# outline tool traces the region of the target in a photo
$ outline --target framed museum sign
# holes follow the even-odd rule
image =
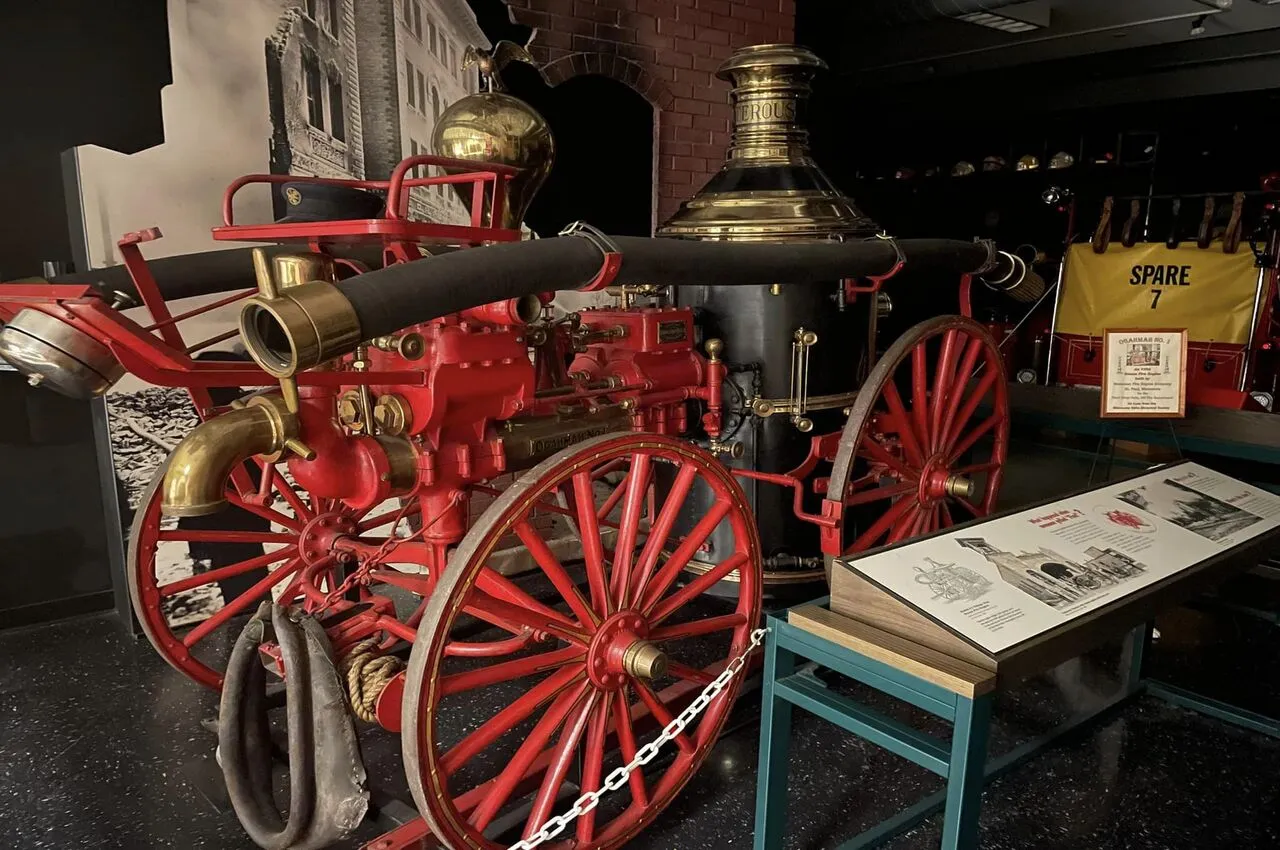
[[[1188,333],[1184,329],[1108,329],[1103,332],[1103,371],[1100,415],[1104,418],[1180,418],[1185,416],[1187,352]]]

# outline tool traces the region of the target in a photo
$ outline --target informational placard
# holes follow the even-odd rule
[[[1049,504],[841,563],[993,656],[1203,562],[1280,525],[1280,497],[1193,463],[1183,463]]]
[[[1103,376],[1101,399],[1101,416],[1105,418],[1180,418],[1185,416],[1187,345],[1187,331],[1183,329],[1106,329],[1103,334]]]

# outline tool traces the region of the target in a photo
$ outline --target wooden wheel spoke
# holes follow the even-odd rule
[[[169,541],[207,543],[267,543],[296,544],[298,539],[296,535],[287,533],[190,529],[179,528],[159,531],[155,538],[159,541]]]
[[[159,594],[162,598],[169,597],[188,590],[264,568],[290,556],[295,550],[286,547],[252,558],[201,573],[157,587]]]
[[[884,464],[904,478],[911,479],[913,474],[900,458],[891,453],[873,437],[868,436],[863,439],[859,446],[859,451],[863,452],[872,459]]]
[[[627,689],[624,687],[613,704],[615,725],[621,754],[624,763],[630,763],[635,757],[638,749],[627,696]],[[633,770],[628,779],[634,804],[642,806],[648,805],[649,797],[642,770]]]
[[[715,680],[715,676],[703,670],[678,662],[669,662],[667,670],[668,675],[682,680],[694,682],[705,687]]]
[[[274,489],[278,491],[285,502],[294,512],[295,517],[305,522],[314,516],[309,510],[277,467],[271,464],[270,473]]]
[[[852,552],[862,551],[873,546],[878,539],[886,534],[892,527],[916,502],[913,497],[907,496],[895,503],[870,526],[864,531],[860,533],[848,550]]]
[[[949,508],[944,502],[939,502],[940,516],[940,523],[941,527],[952,527],[955,523]]]
[[[606,691],[595,707],[588,728],[583,755],[583,768],[582,789],[584,793],[597,792],[601,786],[606,743],[614,694]],[[595,816],[595,808],[579,816],[576,826],[577,843],[584,845],[589,844],[594,836]]]
[[[951,474],[958,475],[968,475],[985,472],[991,472],[1001,468],[1001,463],[992,461],[990,462],[970,464],[965,466],[957,467],[951,470]]]
[[[846,508],[881,500],[896,498],[918,491],[918,485],[910,483],[900,485],[884,487],[874,487],[846,498],[844,504]]]
[[[976,444],[978,440],[1004,420],[1003,416],[997,411],[985,420],[962,439],[952,448],[949,454],[949,462],[954,463]]]
[[[985,348],[985,342],[980,338],[970,338],[966,346],[950,396],[946,401],[944,415],[939,433],[940,447],[944,451],[949,441],[949,436],[957,428],[955,421],[967,388],[975,374],[974,370],[979,356]],[[967,418],[961,419],[960,426],[962,427]]]
[[[305,524],[304,520],[287,516],[287,515],[270,507],[252,504],[244,499],[232,488],[227,488],[226,497],[229,503],[239,509],[268,520],[283,527],[295,532],[300,532]]]
[[[486,568],[482,573],[493,573],[491,578],[478,580],[467,603],[469,608],[486,621],[496,622],[510,631],[512,626],[525,627],[553,634],[577,645],[586,645],[587,636],[580,626],[559,613],[538,602],[506,580]],[[503,593],[502,598],[490,594]],[[502,580],[511,587],[503,587]]]
[[[660,727],[664,729],[673,721],[674,717],[660,696],[654,693],[646,683],[638,679],[632,678],[631,683],[640,698],[648,708]],[[694,752],[696,748],[685,732],[681,732],[675,736],[675,743],[681,751],[687,754]]]
[[[183,637],[182,642],[189,649],[222,625],[252,605],[261,601],[278,584],[297,570],[301,564],[301,558],[294,557],[246,590],[207,619],[197,625]]]
[[[710,589],[714,584],[728,576],[733,571],[746,566],[749,560],[747,554],[735,553],[711,569],[695,578],[679,590],[655,605],[649,613],[650,626],[656,626],[693,599]]]
[[[583,549],[584,563],[593,609],[607,616],[613,612],[607,590],[608,583],[605,565],[604,551],[595,508],[593,483],[589,471],[582,471],[575,474],[572,481],[578,533]]]
[[[625,494],[627,490],[630,477],[630,471],[624,474],[622,479],[605,500],[597,511],[597,518],[601,520],[605,520],[614,509]],[[594,504],[594,497],[591,503]]]
[[[625,607],[631,576],[631,571],[645,498],[650,483],[651,459],[647,453],[635,453],[632,458],[632,465],[628,476],[627,485],[615,548],[615,554],[609,588],[611,598],[617,602],[619,610]]]
[[[915,422],[916,434],[923,449],[929,446],[929,432],[927,420],[928,402],[927,354],[923,341],[912,349],[912,414]],[[886,385],[894,380],[890,373]]]
[[[929,438],[926,442],[926,448],[931,453],[939,450],[942,433],[942,421],[946,399],[950,398],[955,378],[954,374],[956,351],[956,345],[961,333],[955,329],[949,329],[944,334],[930,402],[929,418],[930,424]]]
[[[897,432],[905,452],[909,464],[916,468],[924,467],[925,459],[915,433],[911,417],[906,411],[900,394],[894,382],[891,380],[884,385],[883,396],[887,405],[889,413],[895,423]]]
[[[445,775],[451,775],[477,755],[531,715],[540,707],[580,679],[583,670],[565,667],[541,681],[520,697],[483,723],[442,756],[440,766]]]
[[[552,755],[550,767],[545,773],[526,822],[524,837],[527,838],[534,834],[551,815],[557,792],[564,781],[599,698],[600,691],[590,690],[570,714]]]
[[[967,397],[957,413],[954,422],[943,436],[940,450],[946,451],[959,435],[972,418],[982,400],[991,389],[995,382],[998,375],[996,371],[992,370],[986,372],[979,380],[972,393]]]
[[[922,511],[921,506],[913,500],[907,500],[911,502],[911,506],[893,526],[886,541],[886,546],[911,537]]]
[[[631,588],[620,607],[624,607],[629,600],[640,600],[656,568],[660,556],[697,475],[697,468],[687,464],[682,466],[666,497],[661,510],[651,527],[640,556]]]
[[[643,599],[637,607],[642,610],[648,611],[666,592],[694,555],[702,546],[728,514],[732,506],[727,499],[718,500],[678,546],[654,577],[646,589]]]
[[[662,626],[654,630],[649,634],[649,639],[654,642],[671,641],[733,629],[745,623],[747,618],[741,614],[732,614],[695,620],[685,623]]]
[[[975,505],[967,499],[962,497],[950,497],[952,501],[958,504],[975,517],[980,517],[984,515],[982,509]]]
[[[516,533],[530,554],[582,625],[587,626],[596,626],[600,620],[543,538],[530,524],[526,519],[515,524]]]
[[[516,786],[552,736],[565,720],[574,705],[590,685],[584,681],[577,687],[560,694],[543,715],[507,765],[498,776],[490,793],[471,815],[468,822],[482,833],[495,816],[509,800]]]

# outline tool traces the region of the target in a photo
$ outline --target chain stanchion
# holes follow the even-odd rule
[[[673,740],[720,694],[733,678],[744,669],[748,658],[759,646],[768,632],[768,628],[759,628],[752,633],[750,644],[745,651],[731,661],[721,673],[675,718],[665,727],[657,738],[641,747],[630,762],[613,770],[604,780],[600,789],[585,793],[577,799],[572,807],[561,815],[552,817],[529,837],[512,844],[508,850],[531,850],[555,838],[577,818],[595,809],[604,795],[625,786],[631,773],[655,759],[664,745]]]

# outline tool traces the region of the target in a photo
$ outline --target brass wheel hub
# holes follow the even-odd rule
[[[951,473],[943,455],[937,455],[927,462],[921,476],[919,498],[921,502],[930,502],[950,497],[971,498],[976,490],[973,480],[967,476]]]
[[[630,676],[644,681],[659,678],[666,674],[668,662],[666,655],[660,648],[646,639],[649,631],[648,625],[643,616],[633,611],[624,611],[613,615],[603,623],[594,636],[588,649],[587,664],[588,677],[595,686],[603,690],[617,690],[623,687]]]

